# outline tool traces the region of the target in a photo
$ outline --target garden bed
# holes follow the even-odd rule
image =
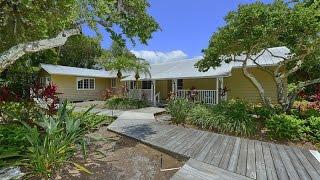
[[[161,167],[161,156],[162,158],[162,169],[180,167],[184,164],[173,157],[156,150],[129,138],[123,137],[111,132],[107,131],[106,127],[102,127],[97,131],[88,135],[91,140],[88,151],[88,158],[84,161],[80,152],[73,160],[74,161],[85,166],[91,173],[88,173],[74,169],[74,166],[66,166],[60,170],[54,175],[55,179],[104,179],[107,177],[110,179],[157,179],[161,180],[170,179],[177,170],[162,172],[160,171]]]
[[[307,149],[320,149],[320,112],[315,109],[311,109],[304,111],[300,111],[292,109],[290,113],[285,113],[275,107],[272,108],[259,105],[255,105],[241,100],[232,100],[223,102],[213,106],[204,104],[194,103],[184,99],[176,99],[169,102],[167,109],[168,112],[172,117],[171,123],[201,130],[211,131],[212,132],[258,140],[282,144],[298,146]],[[160,119],[164,117],[158,117],[156,119]]]

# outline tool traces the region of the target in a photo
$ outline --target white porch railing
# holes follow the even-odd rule
[[[182,98],[192,99],[192,100],[205,103],[208,104],[217,104],[217,91],[215,90],[177,90],[177,97]]]
[[[152,89],[129,89],[128,93],[128,97],[134,99],[145,100],[149,101],[153,101],[152,95],[153,97],[153,93]]]

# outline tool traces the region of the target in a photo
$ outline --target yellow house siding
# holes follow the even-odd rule
[[[188,90],[194,87],[197,89],[206,90],[215,90],[216,88],[216,79],[214,78],[203,78],[199,79],[184,79],[183,82],[183,89]]]
[[[67,99],[70,101],[74,101],[93,100],[97,100],[101,99],[101,92],[106,89],[111,87],[111,80],[106,78],[95,78],[95,90],[77,90],[77,78],[76,76],[58,75],[52,75],[52,82],[58,86],[58,92],[63,94],[58,97],[62,100]]]
[[[160,99],[164,100],[168,99],[168,94],[170,93],[171,89],[171,85],[170,80],[159,80],[157,81],[156,82],[156,91],[157,93],[160,92]]]
[[[229,90],[227,93],[227,98],[230,99],[235,99],[237,98],[247,100],[247,101],[256,103],[261,102],[261,101],[258,90],[256,88],[249,79],[246,76],[245,77],[241,68],[237,68],[232,70],[232,76],[225,78],[224,79],[224,84],[227,88]],[[260,69],[256,68],[251,68],[250,67],[249,72],[253,73],[253,74],[262,85],[265,90],[265,92],[267,97],[271,98],[272,103],[276,103],[276,97],[277,99],[276,90],[276,84],[272,76],[266,72]]]

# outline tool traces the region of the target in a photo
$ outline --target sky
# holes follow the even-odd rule
[[[169,61],[193,58],[198,58],[202,56],[201,50],[207,47],[210,38],[217,28],[224,25],[224,17],[230,11],[237,9],[239,4],[252,3],[256,0],[149,0],[151,6],[148,10],[149,14],[153,16],[160,25],[162,30],[153,33],[153,38],[149,40],[147,45],[144,45],[138,42],[134,47],[131,43],[128,43],[128,48],[138,57],[146,59],[152,63],[159,63]],[[102,30],[101,30],[104,37],[101,43],[102,47],[107,49],[110,47],[111,41],[108,34]],[[90,35],[91,31],[84,27],[84,33]],[[261,0],[266,3],[273,1],[271,0]]]

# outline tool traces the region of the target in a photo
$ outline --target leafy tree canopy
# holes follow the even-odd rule
[[[281,0],[277,0],[270,4],[264,4],[261,2],[245,5],[241,5],[237,10],[231,12],[225,17],[226,25],[213,34],[210,40],[208,48],[204,50],[204,59],[197,64],[197,66],[201,71],[205,71],[212,67],[218,66],[224,61],[229,62],[233,59],[230,59],[232,55],[237,55],[245,53],[252,54],[256,54],[269,47],[284,46],[288,47],[297,59],[302,58],[314,58],[320,47],[319,43],[320,21],[320,9],[318,1],[311,2],[309,1],[299,1],[292,4],[289,4]],[[230,58],[224,59],[219,58],[223,55]]]
[[[146,9],[150,6],[146,0],[49,0],[51,1],[43,0],[15,0],[13,1],[2,1],[0,5],[0,52],[1,52],[19,43],[32,41],[46,38],[54,36],[63,30],[72,28],[83,24],[87,24],[99,34],[98,25],[102,25],[106,31],[110,33],[112,38],[116,39],[125,36],[132,40],[136,37],[143,43],[146,43],[151,37],[152,32],[158,30],[159,26],[151,16],[147,14]],[[115,26],[119,26],[122,31],[117,33],[115,30]]]
[[[100,43],[97,39],[93,39],[82,35],[77,35],[79,36],[74,36],[69,39],[66,43],[66,44],[57,49],[59,57],[57,64],[62,65],[76,67],[89,68],[93,68],[96,63],[96,59],[100,57],[101,55],[102,49],[100,45]]]
[[[305,68],[309,65],[319,63],[320,41],[320,8],[319,1],[302,1],[286,2],[282,0],[277,0],[270,4],[265,4],[261,2],[256,2],[252,4],[240,5],[238,9],[229,13],[225,18],[226,25],[220,28],[211,37],[208,48],[203,50],[204,58],[196,64],[200,71],[206,71],[211,67],[215,68],[224,62],[228,63],[240,60],[235,59],[235,55],[245,55],[246,59],[241,61],[243,69],[244,75],[250,79],[259,92],[262,102],[266,105],[271,105],[265,93],[263,86],[255,77],[253,74],[248,71],[246,65],[248,60],[252,60],[258,67],[267,72],[276,80],[278,101],[285,111],[290,108],[296,96],[303,88],[312,84],[320,82],[320,78],[300,82],[295,90],[286,98],[285,85],[286,79],[294,74],[303,67]],[[269,69],[261,66],[256,62],[255,56],[260,52],[268,51],[269,47],[285,46],[289,48],[291,52],[291,56],[279,57],[284,60],[277,64],[275,72]]]

